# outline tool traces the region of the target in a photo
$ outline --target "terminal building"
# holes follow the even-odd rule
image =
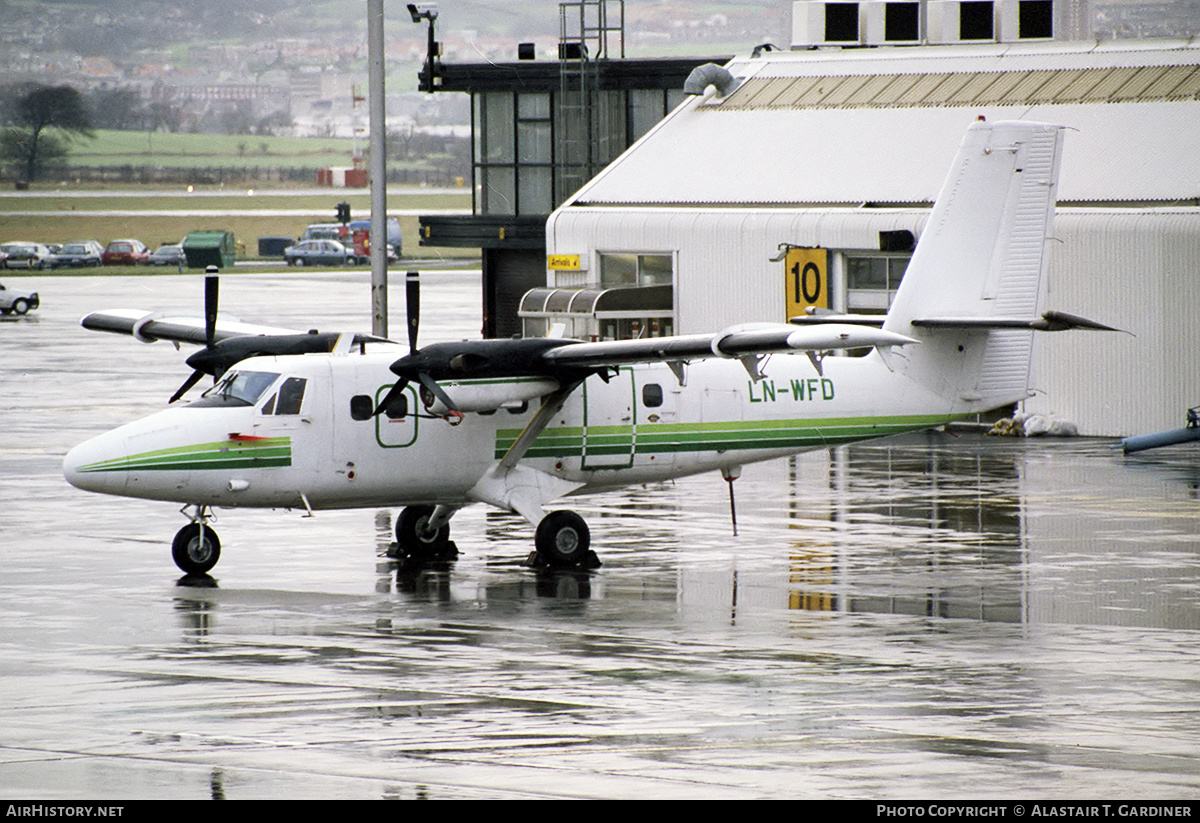
[[[566,323],[570,336],[601,338],[694,333],[750,321],[785,321],[811,305],[852,312],[885,312],[967,124],[978,117],[1051,122],[1067,128],[1045,308],[1079,314],[1130,332],[1039,334],[1033,371],[1038,392],[1022,409],[1075,423],[1082,434],[1116,436],[1182,426],[1188,409],[1200,400],[1200,209],[1200,44],[1186,40],[1090,41],[1057,39],[1055,29],[1068,29],[1075,4],[1054,5],[1048,0],[863,0],[856,2],[799,1],[794,4],[791,49],[759,49],[722,64],[697,68],[686,82],[687,99],[552,212],[546,224],[545,284],[524,294],[519,311],[527,334],[541,334],[550,323]]]
[[[646,59],[625,56],[623,0],[573,0],[561,3],[558,60],[537,60],[533,43],[521,45],[517,61],[457,64],[440,61],[436,42],[418,80],[422,91],[469,93],[472,108],[473,206],[471,215],[422,215],[419,237],[422,245],[481,248],[483,288],[483,329],[485,337],[509,337],[522,331],[517,309],[526,290],[543,285],[546,277],[546,220],[552,211],[684,100],[683,86],[691,72],[714,57]]]

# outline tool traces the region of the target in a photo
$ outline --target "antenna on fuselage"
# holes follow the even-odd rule
[[[728,484],[730,504],[730,508],[733,536],[737,536],[736,508],[734,490],[734,481],[740,477],[741,471],[741,466],[729,466],[721,469],[722,476]]]

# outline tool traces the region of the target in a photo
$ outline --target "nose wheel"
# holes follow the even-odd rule
[[[172,556],[177,566],[189,575],[203,575],[215,566],[220,556],[220,541],[215,531],[202,521],[187,524],[177,532],[172,545]]]

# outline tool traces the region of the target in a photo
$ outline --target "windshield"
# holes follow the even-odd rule
[[[201,399],[189,405],[196,407],[229,405],[242,406],[253,406],[280,375],[276,373],[247,371],[230,371],[215,385],[203,394]]]

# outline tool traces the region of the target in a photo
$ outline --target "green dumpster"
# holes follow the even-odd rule
[[[224,268],[233,266],[235,259],[235,239],[232,232],[220,230],[191,231],[184,239],[182,245],[188,267],[203,269],[211,265]]]

